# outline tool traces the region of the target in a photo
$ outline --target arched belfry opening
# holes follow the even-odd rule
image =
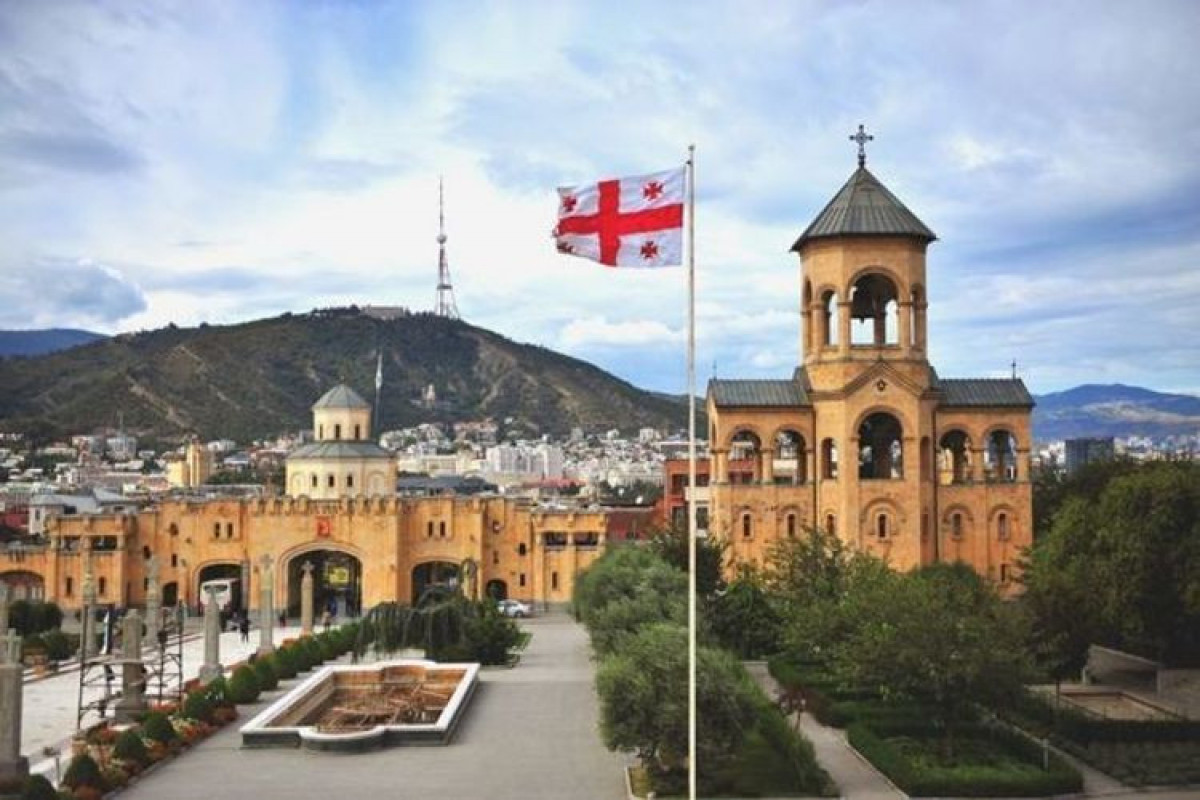
[[[758,483],[762,480],[763,470],[762,460],[763,456],[762,442],[758,435],[749,430],[741,430],[732,437],[730,451],[730,483]]]
[[[776,434],[775,451],[774,479],[776,484],[800,485],[808,481],[807,471],[808,449],[803,435],[790,429],[783,429]]]
[[[903,432],[901,424],[895,416],[886,412],[876,412],[864,419],[858,429],[859,447],[859,479],[898,479],[903,477]]]
[[[999,429],[992,432],[987,438],[987,448],[985,454],[985,473],[988,480],[1000,482],[1012,482],[1016,480],[1017,443],[1015,437],[1008,430]]]
[[[944,485],[964,484],[971,479],[971,447],[970,440],[962,430],[953,430],[944,434],[939,443],[939,482]]]
[[[870,346],[879,347],[899,344],[899,297],[896,285],[889,277],[876,273],[867,273],[854,282],[850,294],[851,342],[852,346]]]
[[[827,347],[836,346],[839,342],[839,317],[837,293],[832,290],[826,290],[821,297],[821,306],[818,319],[818,335],[821,346]]]

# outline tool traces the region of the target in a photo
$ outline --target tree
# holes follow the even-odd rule
[[[710,535],[696,538],[696,561],[697,565],[696,582],[698,598],[708,598],[724,587],[723,567],[727,545],[724,539]],[[670,525],[652,533],[650,537],[651,548],[663,560],[675,567],[686,575],[689,567],[688,534],[686,526]]]
[[[608,748],[636,753],[657,784],[672,783],[671,775],[686,770],[687,740],[687,631],[682,626],[660,623],[645,626],[626,640],[624,648],[602,660],[597,673],[597,689],[600,701],[602,734]],[[718,772],[739,749],[746,731],[753,726],[755,715],[755,692],[736,660],[730,654],[702,646],[697,653],[697,770],[701,780]]]
[[[965,563],[931,565],[911,573],[888,573],[889,577],[862,585],[841,609],[856,620],[844,638],[832,644],[834,669],[847,684],[876,690],[886,699],[907,699],[921,703],[944,734],[943,741],[948,756],[953,752],[955,728],[976,704],[1002,705],[1015,698],[1029,672],[1024,647],[1023,618],[1016,607],[1004,603],[989,584]]]
[[[750,570],[744,570],[723,592],[719,592],[707,605],[707,616],[711,631],[718,643],[743,659],[758,658],[777,652],[780,645],[782,620],[766,593],[761,576]]]

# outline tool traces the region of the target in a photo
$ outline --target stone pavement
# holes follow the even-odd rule
[[[50,746],[60,748],[64,755],[63,768],[69,757],[69,741],[76,730],[76,720],[79,691],[79,672],[77,667],[46,678],[25,683],[22,722],[22,753],[28,757],[34,771],[43,772],[53,769],[53,762],[45,759],[43,748]],[[245,660],[258,646],[257,634],[252,634],[248,643],[242,643],[238,632],[222,633],[220,642],[222,663],[228,665]],[[183,658],[185,679],[195,678],[203,660],[203,636],[184,639]],[[299,627],[275,630],[275,642],[299,636]],[[93,724],[99,719],[93,715],[83,721],[85,725]]]
[[[242,749],[238,724],[231,725],[183,756],[164,765],[121,793],[122,800],[196,800],[283,797],[291,799],[373,797],[514,800],[618,800],[625,797],[623,757],[608,752],[601,743],[597,725],[598,712],[588,640],[582,628],[563,612],[554,612],[522,622],[534,635],[518,666],[512,669],[489,669],[481,672],[481,682],[451,745],[397,747],[364,754],[319,753],[294,749]],[[239,708],[243,724],[264,706]]]
[[[800,714],[800,730],[812,744],[819,762],[837,784],[842,797],[866,800],[904,800],[907,796],[893,785],[880,773],[853,750],[846,741],[844,732],[820,724],[809,714]],[[745,667],[771,699],[776,698],[779,693],[778,686],[770,675],[764,662],[748,662]]]

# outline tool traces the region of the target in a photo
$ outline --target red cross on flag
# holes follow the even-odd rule
[[[627,267],[651,267],[682,265],[683,209],[685,193],[685,168],[681,168],[646,175],[601,181],[595,184],[558,188],[559,201],[558,222],[554,234],[559,252],[591,259],[610,266]]]

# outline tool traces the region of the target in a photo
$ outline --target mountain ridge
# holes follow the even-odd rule
[[[0,330],[0,357],[26,357],[44,355],[106,338],[106,335],[80,329],[66,328],[52,328],[46,329],[12,330]]]

